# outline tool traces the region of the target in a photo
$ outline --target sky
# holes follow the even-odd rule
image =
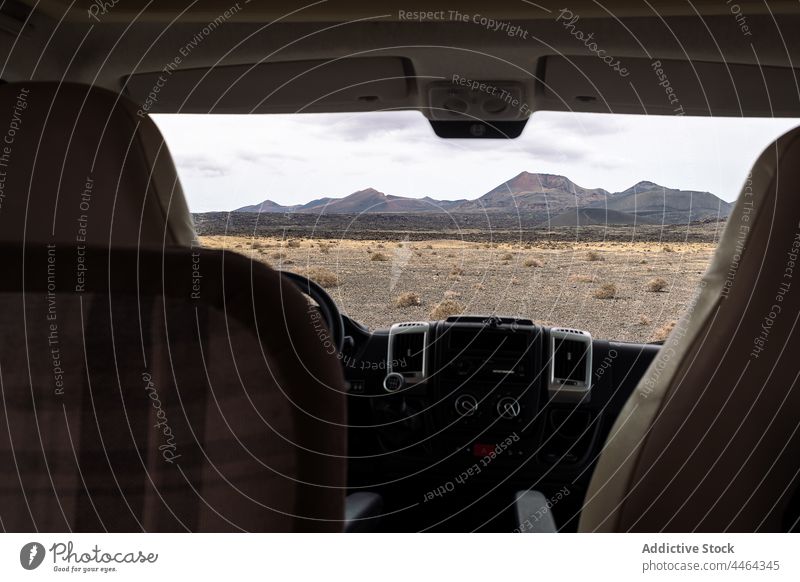
[[[269,199],[284,205],[300,204],[322,197],[342,197],[369,186],[390,195],[447,200],[478,197],[523,171],[564,175],[581,187],[621,191],[645,179],[672,188],[712,192],[726,201],[734,200],[755,159],[772,140],[800,124],[800,119],[703,118],[557,112],[535,112],[522,135],[514,140],[446,140],[436,137],[422,114],[413,110],[371,113],[260,115],[154,115],[175,160],[189,206],[193,212],[227,211]]]

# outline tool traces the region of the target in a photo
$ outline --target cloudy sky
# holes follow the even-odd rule
[[[428,123],[419,112],[386,112],[378,113],[277,115],[158,115],[153,117],[163,132],[177,165],[191,211],[198,212],[233,209],[269,199],[282,204],[304,203],[323,196],[340,197],[371,186],[387,194],[444,199],[475,198],[523,171],[564,175],[582,187],[620,191],[644,179],[669,187],[709,191],[728,201],[733,200],[756,157],[774,138],[800,124],[796,119],[738,119],[537,112],[531,118],[522,136],[515,140],[442,140],[434,135]]]

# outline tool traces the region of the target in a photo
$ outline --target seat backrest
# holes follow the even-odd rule
[[[202,249],[83,249],[66,245],[25,245],[0,247],[4,259],[0,290],[0,517],[4,531],[340,531],[344,514],[346,431],[344,382],[338,360],[323,349],[307,299],[277,272],[236,254]]]
[[[135,246],[190,245],[196,236],[171,156],[157,127],[147,115],[139,115],[133,102],[105,89],[69,83],[31,82],[0,85],[0,241],[81,244],[100,246]]]
[[[581,531],[779,531],[793,527],[787,520],[787,508],[800,480],[800,357],[800,172],[800,130],[794,130],[770,145],[758,159],[730,217],[716,253],[696,295],[618,417],[596,467],[581,515]]]

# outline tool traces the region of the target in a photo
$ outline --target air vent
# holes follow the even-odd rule
[[[418,382],[424,379],[427,374],[427,361],[426,350],[429,326],[427,322],[408,322],[393,325],[390,329],[388,345],[387,373],[401,373],[408,383]]]
[[[591,335],[586,332],[567,328],[555,328],[551,330],[550,349],[550,364],[549,393],[552,400],[560,402],[574,402],[588,400],[591,389],[592,342]]]

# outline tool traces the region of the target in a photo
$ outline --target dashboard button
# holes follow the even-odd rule
[[[521,407],[518,401],[511,397],[506,396],[500,399],[497,404],[497,414],[504,419],[513,419],[519,416],[521,411]]]
[[[456,411],[459,416],[472,416],[476,411],[478,407],[478,401],[472,394],[462,394],[455,399],[455,407]]]
[[[396,392],[404,387],[405,383],[405,378],[399,373],[394,372],[388,374],[383,381],[383,386],[386,392],[392,393]]]

